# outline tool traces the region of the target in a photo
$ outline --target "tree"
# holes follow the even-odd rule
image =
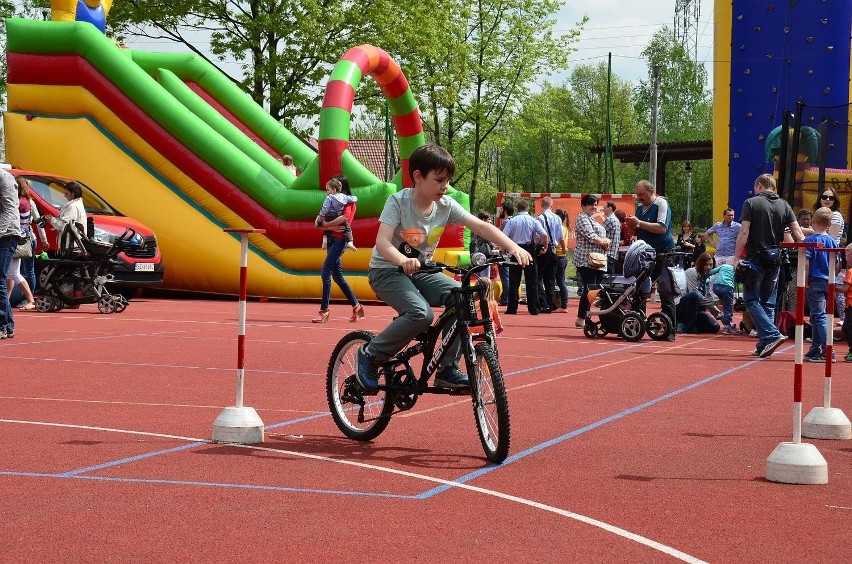
[[[570,100],[568,118],[588,134],[582,145],[574,144],[570,175],[576,188],[570,191],[593,193],[611,192],[611,185],[607,180],[607,166],[605,153],[591,154],[588,147],[606,146],[607,92],[608,69],[604,62],[597,65],[579,65],[573,71],[569,80]],[[613,145],[643,142],[642,129],[634,108],[635,103],[631,84],[613,75],[610,79],[610,126]],[[622,187],[628,184],[632,188],[630,181],[636,175],[631,166],[620,165],[616,167],[616,187]]]
[[[305,132],[311,130],[316,123],[325,80],[333,65],[350,47],[367,42],[376,43],[382,34],[374,22],[379,22],[400,3],[387,0],[359,3],[346,0],[127,0],[115,4],[108,20],[110,30],[120,35],[130,34],[182,43],[191,51],[202,57],[207,57],[187,36],[189,30],[209,31],[211,51],[220,60],[232,58],[242,62],[243,77],[229,77],[244,88],[258,104],[266,106],[271,115],[293,130]]]
[[[636,108],[646,128],[650,131],[653,86],[653,68],[658,68],[660,84],[659,92],[658,141],[685,141],[710,139],[712,130],[712,100],[707,84],[707,72],[703,65],[691,60],[683,46],[675,38],[671,31],[664,27],[656,33],[642,54],[648,62],[648,79],[641,81],[636,93]],[[692,208],[693,223],[699,226],[706,225],[712,218],[712,179],[711,166],[709,162],[692,162],[693,203]],[[688,181],[684,164],[667,167],[666,174],[667,196],[673,211],[673,222],[685,217]]]

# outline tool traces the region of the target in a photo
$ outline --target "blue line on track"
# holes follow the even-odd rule
[[[473,479],[489,473],[511,463],[536,453],[542,450],[619,419],[710,382],[747,367],[759,361],[759,358],[755,360],[726,370],[684,387],[615,414],[525,450],[509,457],[501,464],[493,464],[453,480],[454,483],[465,483]],[[416,497],[418,499],[426,499],[452,488],[452,485],[441,485],[424,492]]]

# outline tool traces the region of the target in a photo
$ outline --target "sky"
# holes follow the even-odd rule
[[[634,0],[566,0],[557,17],[556,30],[563,33],[575,28],[578,21],[586,14],[590,17],[580,37],[580,41],[575,44],[577,50],[570,55],[568,68],[547,77],[550,82],[561,83],[570,75],[571,68],[578,64],[589,64],[606,63],[608,53],[612,51],[612,66],[613,74],[632,82],[647,78],[647,66],[640,54],[655,33],[665,25],[673,30],[676,0],[655,0],[643,2]],[[700,12],[697,30],[698,41],[697,58],[699,62],[704,62],[708,72],[712,78],[713,0],[693,0],[699,3]]]

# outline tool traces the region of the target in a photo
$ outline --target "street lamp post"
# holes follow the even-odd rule
[[[687,173],[688,184],[687,187],[687,201],[686,220],[691,222],[692,195],[692,169],[690,161],[687,161],[685,169]]]

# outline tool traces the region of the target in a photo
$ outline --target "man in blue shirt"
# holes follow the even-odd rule
[[[671,232],[671,211],[665,198],[657,195],[654,185],[649,180],[641,180],[633,187],[637,202],[636,215],[627,215],[626,222],[635,229],[636,238],[644,241],[659,253],[674,251],[675,242]],[[661,311],[669,317],[672,323],[672,327],[677,327],[675,299],[671,297],[660,296]],[[667,340],[673,341],[676,339],[673,331]]]
[[[543,286],[544,294],[539,296],[539,313],[550,313],[556,309],[553,299],[556,289],[556,272],[557,262],[556,247],[563,239],[561,219],[551,210],[552,204],[552,198],[548,196],[541,199],[542,213],[536,218],[546,232],[549,244],[543,247],[535,258],[538,269],[538,274]]]
[[[724,264],[734,265],[734,255],[737,237],[742,225],[734,220],[735,214],[734,209],[728,208],[724,212],[723,221],[716,223],[706,231],[707,235],[716,235],[715,250],[715,261],[717,266]]]
[[[539,240],[545,246],[549,243],[547,235],[541,224],[528,213],[529,205],[524,199],[517,202],[518,213],[507,221],[502,228],[505,235],[524,250],[535,256],[535,241]],[[523,267],[515,265],[510,266],[508,303],[506,313],[510,315],[517,313],[518,305],[518,294],[522,273],[526,282],[527,306],[530,315],[538,315],[538,275],[535,261],[531,261],[527,266]]]

